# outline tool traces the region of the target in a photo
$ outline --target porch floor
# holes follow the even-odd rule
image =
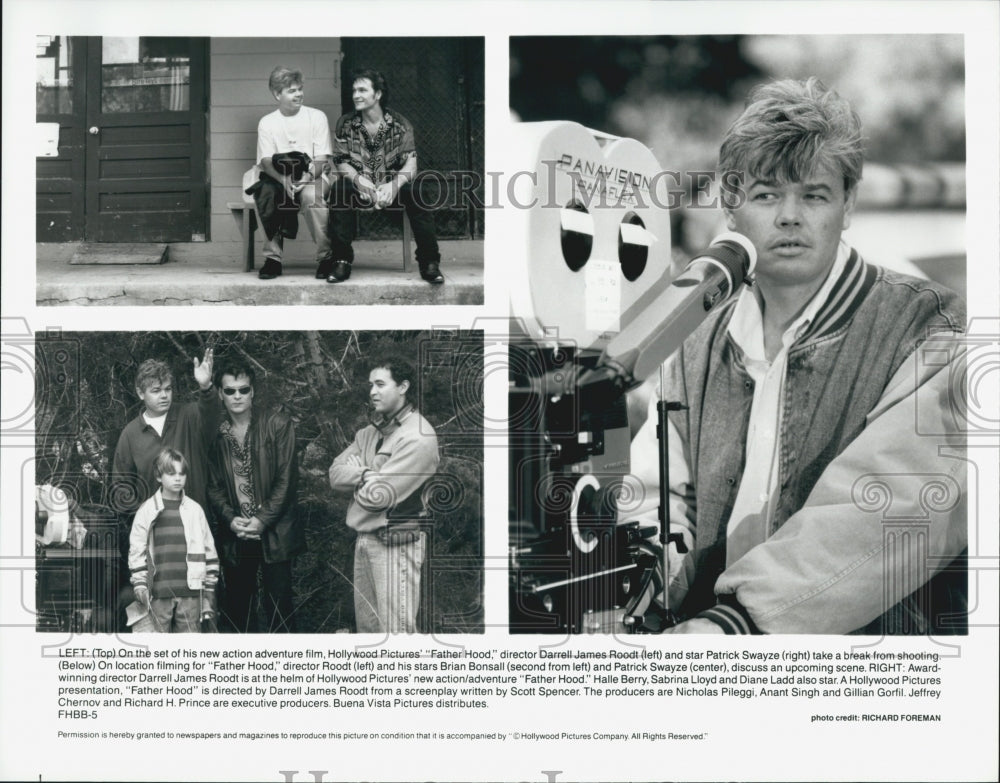
[[[84,305],[473,305],[484,304],[483,240],[441,240],[441,268],[446,284],[434,287],[421,280],[414,261],[412,272],[403,273],[400,241],[355,241],[355,262],[350,280],[332,285],[315,279],[314,245],[308,241],[286,242],[283,276],[269,281],[258,280],[257,273],[263,262],[258,249],[257,269],[244,273],[239,242],[170,243],[167,263],[156,266],[87,266],[68,263],[81,243],[36,243],[36,301],[39,306]]]

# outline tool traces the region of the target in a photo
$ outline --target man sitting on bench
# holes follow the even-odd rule
[[[258,126],[257,160],[261,170],[260,180],[246,191],[254,197],[266,237],[263,251],[265,262],[258,275],[260,279],[269,280],[282,275],[283,238],[295,238],[299,212],[304,215],[317,248],[316,279],[326,279],[332,268],[332,252],[327,234],[328,212],[325,202],[326,181],[322,176],[324,166],[331,153],[329,126],[324,112],[303,105],[303,77],[300,71],[278,65],[269,77],[269,87],[279,107],[261,119]]]
[[[385,109],[387,86],[384,76],[376,70],[364,69],[354,73],[352,94],[355,110],[340,117],[335,126],[333,161],[340,176],[330,192],[330,237],[335,263],[327,280],[331,283],[345,281],[350,277],[354,254],[351,246],[354,236],[354,208],[381,208],[402,205],[410,221],[416,243],[416,257],[422,279],[433,285],[443,284],[444,279],[439,270],[440,255],[436,238],[433,215],[420,204],[419,194],[412,189],[411,183],[417,172],[417,160],[412,125],[398,113]]]

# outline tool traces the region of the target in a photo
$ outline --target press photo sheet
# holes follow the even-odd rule
[[[998,274],[998,9],[990,3],[5,3],[0,775],[6,780],[995,780],[997,764]],[[816,624],[771,633],[712,633],[683,613],[664,609],[655,458],[637,459],[634,444],[654,428],[660,365],[689,334],[687,288],[667,285],[727,229],[716,168],[720,143],[756,84],[815,76],[850,102],[864,127],[866,160],[845,240],[865,261],[955,291],[966,305],[963,335],[923,342],[913,366],[924,375],[949,373],[942,395],[917,397],[949,412],[950,436],[908,417],[870,450],[896,454],[900,443],[942,441],[931,467],[858,469],[845,478],[850,516],[881,530],[879,561],[893,579],[845,597],[815,621],[831,629],[857,606],[905,604],[882,629],[815,630]],[[377,60],[398,105],[425,105],[414,123],[417,155],[459,201],[438,209],[442,294],[398,262],[401,226],[363,215],[349,282],[314,280],[313,242],[302,219],[284,275],[261,281],[261,231],[253,271],[229,206],[251,161],[255,124],[274,107],[267,74],[278,64],[300,69],[333,129],[353,105],[353,69]],[[216,299],[198,298],[199,277],[166,279],[164,295],[116,304],[105,290],[54,302],[37,259],[65,259],[88,243],[86,216],[95,198],[115,242],[147,243],[143,230],[193,215],[162,194],[169,179],[197,180],[205,225],[164,243],[216,255],[237,284]],[[132,89],[167,146],[178,132],[171,111],[197,115],[195,162],[163,163],[163,148],[137,151],[155,192],[101,190],[109,180],[130,178],[125,163],[90,148],[106,128],[77,106],[75,124],[58,120],[68,94],[107,112]],[[449,299],[468,247],[483,284],[474,296]],[[376,295],[376,273],[409,282],[423,299]],[[961,557],[938,556],[935,535],[944,524],[961,533]],[[830,552],[852,552],[831,520]],[[121,266],[124,292],[145,272]],[[933,578],[950,577],[947,609]],[[135,49],[109,49],[105,41],[137,41]],[[775,573],[795,573],[795,560],[775,563]],[[165,599],[165,572],[181,586]]]

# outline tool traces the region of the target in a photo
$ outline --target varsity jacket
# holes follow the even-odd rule
[[[789,350],[781,407],[778,498],[766,540],[726,567],[727,525],[742,477],[754,383],[743,364],[742,352],[727,331],[735,300],[708,317],[669,364],[666,397],[687,407],[670,414],[684,464],[672,476],[671,523],[683,532],[691,550],[671,575],[669,601],[685,617],[701,616],[716,622],[728,633],[909,633],[948,632],[934,618],[963,610],[965,574],[953,569],[966,548],[965,471],[961,453],[961,390],[954,380],[965,354],[955,335],[965,330],[964,304],[955,294],[932,283],[868,265],[852,250],[842,274],[814,319]],[[656,456],[640,433],[633,447],[633,464],[655,464]]]
[[[330,486],[337,491],[354,491],[354,497],[348,509],[346,524],[358,532],[373,532],[388,525],[390,515],[399,515],[407,511],[417,514],[423,510],[421,491],[424,485],[436,472],[440,461],[436,433],[428,421],[414,409],[410,409],[381,430],[373,424],[361,429],[350,446],[335,459],[329,470]],[[349,465],[350,456],[359,456],[361,465]]]
[[[218,580],[219,562],[211,530],[201,506],[185,494],[181,499],[179,510],[186,541],[187,585],[191,590],[214,589]],[[137,510],[131,529],[128,561],[132,586],[151,586],[156,566],[153,551],[149,546],[155,521],[164,507],[161,489],[159,490]]]

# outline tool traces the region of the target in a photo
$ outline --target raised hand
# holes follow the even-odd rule
[[[207,348],[205,352],[204,357],[201,361],[196,357],[193,359],[194,377],[202,390],[210,388],[212,384],[214,356],[212,348]]]

